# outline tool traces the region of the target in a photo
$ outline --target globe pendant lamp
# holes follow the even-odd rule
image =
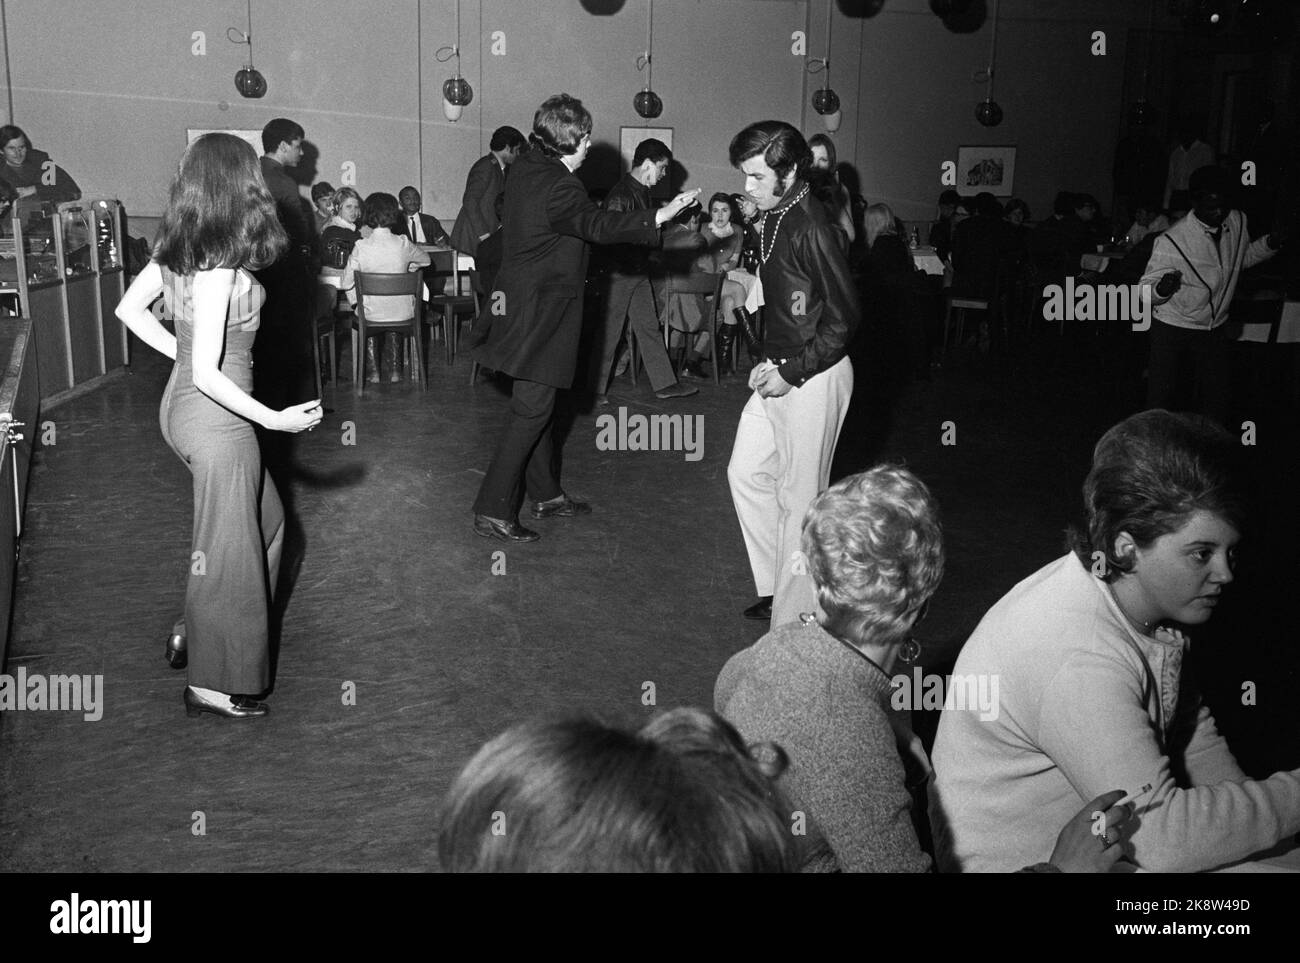
[[[456,60],[456,68],[455,75],[444,82],[442,87],[444,116],[451,122],[456,122],[462,114],[464,107],[469,105],[473,98],[473,90],[468,81],[461,76],[459,43],[460,39],[460,2],[457,0],[456,9],[456,44],[449,48],[441,48],[436,56],[440,63],[454,56]],[[441,56],[446,50],[447,56]]]
[[[643,118],[650,119],[659,117],[663,110],[663,101],[652,89],[653,0],[648,0],[647,31],[647,44],[645,52],[637,59],[638,72],[644,68],[647,72],[646,87],[635,95],[633,105],[637,114]]]
[[[823,123],[829,132],[837,131],[842,119],[840,98],[830,85],[829,59],[832,36],[832,23],[834,12],[834,4],[828,4],[826,32],[826,54],[824,58],[810,60],[806,68],[807,73],[825,72],[823,86],[812,94],[811,103],[816,113],[822,117]]]
[[[986,98],[976,106],[975,116],[978,122],[985,127],[994,127],[1000,124],[1003,118],[1003,111],[993,98],[993,90],[995,70],[999,5],[1001,0],[994,0],[991,35],[991,43],[989,63],[987,70],[987,89]]]
[[[227,35],[231,42],[248,46],[248,64],[235,75],[235,86],[241,96],[251,99],[261,98],[266,94],[268,86],[264,77],[253,65],[251,34],[251,0],[247,2],[247,31],[241,32],[232,27],[228,29]]]

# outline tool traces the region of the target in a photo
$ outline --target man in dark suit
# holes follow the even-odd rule
[[[556,391],[573,385],[582,320],[583,290],[589,259],[589,243],[657,243],[659,227],[695,201],[699,190],[682,193],[658,211],[603,212],[589,197],[575,173],[590,149],[591,115],[578,100],[562,93],[546,100],[534,116],[532,150],[518,161],[507,182],[503,220],[504,261],[486,301],[490,324],[486,342],[474,351],[477,362],[514,377],[509,419],[474,504],[474,530],[482,536],[520,542],[536,540],[541,536],[518,523],[518,512],[526,486],[534,518],[569,517],[590,512],[590,505],[569,498],[561,488],[552,435]]]
[[[489,143],[490,153],[476,161],[469,171],[461,209],[453,227],[451,238],[452,246],[459,251],[472,255],[476,255],[478,244],[495,231],[500,222],[494,211],[494,200],[504,189],[506,170],[527,148],[527,141],[517,129],[507,126],[495,130]]]
[[[291,119],[273,118],[262,131],[264,154],[260,159],[263,178],[276,204],[277,214],[289,238],[289,246],[280,259],[256,275],[267,291],[255,347],[255,395],[265,404],[275,408],[311,397],[311,344],[307,326],[313,292],[311,264],[314,232],[308,203],[285,169],[295,167],[301,159],[304,129]]]
[[[697,388],[679,383],[663,344],[649,276],[649,258],[646,249],[633,245],[619,245],[608,251],[609,271],[604,283],[603,338],[597,356],[596,394],[598,405],[609,405],[607,393],[617,350],[625,328],[629,323],[640,348],[652,389],[659,399],[686,397],[698,393]],[[604,210],[618,212],[650,209],[650,191],[665,177],[672,158],[669,148],[660,140],[649,138],[637,144],[630,169],[611,190],[602,205]]]
[[[403,212],[401,223],[394,233],[408,237],[413,243],[452,246],[450,237],[436,218],[421,212],[422,198],[419,191],[414,186],[406,186],[399,192],[398,199]]]

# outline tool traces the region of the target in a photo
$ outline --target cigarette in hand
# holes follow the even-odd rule
[[[1151,791],[1153,787],[1152,783],[1147,783],[1137,790],[1126,795],[1112,805],[1112,808],[1128,804]]]

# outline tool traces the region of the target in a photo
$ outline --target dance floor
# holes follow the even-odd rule
[[[326,387],[326,422],[295,440],[278,469],[293,519],[287,594],[268,718],[246,722],[186,717],[181,700],[185,676],[164,664],[162,644],[182,604],[191,520],[190,475],[160,439],[156,412],[169,367],[139,345],[134,372],[47,414],[58,435],[34,460],[7,672],[103,674],[105,707],[98,722],[70,712],[5,712],[0,720],[0,868],[39,871],[422,871],[436,868],[437,805],[454,775],[484,740],[526,716],[584,710],[627,721],[680,704],[711,704],[713,680],[729,654],[755,640],[765,627],[739,618],[754,593],[726,482],[726,464],[746,389],[740,378],[685,400],[657,402],[646,383],[616,382],[610,413],[702,415],[704,452],[598,450],[597,411],[578,409],[568,430],[563,478],[569,492],[594,503],[591,517],[539,522],[540,543],[510,547],[474,536],[469,508],[505,412],[505,394],[488,381],[470,389],[466,359],[447,369],[435,353],[428,393],[407,384],[371,386],[363,399]],[[932,668],[950,661],[985,609],[1014,583],[1060,553],[1095,439],[1138,402],[1140,386],[1112,383],[1084,358],[1065,364],[1051,347],[1014,371],[973,351],[946,365],[930,383],[896,384],[891,363],[859,367],[857,397],[837,454],[837,476],[883,459],[903,461],[932,486],[942,506],[948,553],[947,576],[918,635]],[[1284,607],[1297,578],[1297,424],[1263,408],[1254,460],[1268,510],[1259,545],[1194,663],[1244,765],[1256,773],[1298,764],[1295,633]],[[1242,680],[1258,683],[1257,706],[1240,706]]]

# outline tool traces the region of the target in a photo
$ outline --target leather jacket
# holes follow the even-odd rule
[[[784,380],[797,387],[841,360],[860,322],[862,307],[834,226],[828,221],[823,205],[809,192],[792,204],[806,185],[796,180],[789,192],[789,198],[767,213],[760,229],[761,252],[768,254],[766,262],[760,265],[759,274],[763,287],[765,337],[763,347],[765,357],[782,362],[778,370]]]
[[[650,209],[650,189],[639,182],[630,174],[624,174],[608,194],[602,206],[603,210],[614,212],[643,211]],[[608,267],[615,274],[635,276],[646,276],[649,264],[649,249],[643,245],[621,244],[610,246],[605,253]]]

